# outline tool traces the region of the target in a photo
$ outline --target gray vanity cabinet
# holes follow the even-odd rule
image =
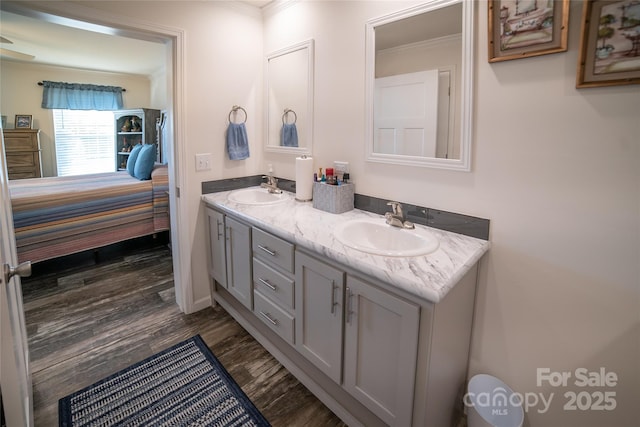
[[[295,302],[296,324],[296,349],[304,356],[334,381],[340,385],[342,378],[342,348],[344,284],[345,273],[317,259],[296,250],[295,255]]]
[[[419,333],[419,307],[396,297],[354,277],[348,276],[346,292],[344,356],[344,388],[389,425],[406,426],[411,424]]]
[[[322,254],[260,229],[249,221],[207,207],[210,241],[209,271],[213,279],[212,298],[226,310],[312,392],[349,425],[372,427],[385,426],[416,427],[453,425],[460,407],[459,391],[466,381],[477,272],[477,264],[470,268],[444,298],[434,303],[387,284],[349,266],[324,258]]]
[[[207,208],[206,212],[209,223],[209,245],[210,249],[209,264],[209,272],[212,278],[220,285],[225,288],[246,307],[251,310],[253,303],[252,276],[251,227],[238,221],[215,210]]]
[[[224,234],[225,230],[224,219],[224,214],[210,208],[206,208],[206,212],[209,224],[209,247],[210,251],[209,258],[209,275],[223,287],[227,287],[226,264],[226,242]]]
[[[253,310],[252,271],[251,232],[251,227],[239,222],[228,216],[225,216],[226,259],[227,283],[227,288],[231,294],[235,296],[242,304],[250,310]]]

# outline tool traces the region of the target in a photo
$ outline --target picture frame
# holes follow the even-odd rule
[[[576,88],[583,88],[635,84],[640,84],[640,3],[635,0],[608,1],[596,0],[585,1],[583,12],[579,54],[576,81]]]
[[[32,125],[32,115],[16,115],[15,118],[15,128],[18,129],[31,129]]]
[[[536,56],[567,51],[568,28],[569,22],[569,0],[488,0],[488,36],[489,63]]]

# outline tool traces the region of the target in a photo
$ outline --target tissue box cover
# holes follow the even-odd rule
[[[315,182],[313,184],[313,207],[324,211],[337,214],[349,211],[354,209],[354,184],[349,183],[338,185],[331,185],[323,183]]]

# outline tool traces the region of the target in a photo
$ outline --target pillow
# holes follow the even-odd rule
[[[128,160],[127,159],[126,169],[133,178],[134,174],[134,169],[136,160],[139,155],[139,153],[142,148],[142,144],[138,144],[133,147],[133,148],[130,153]]]
[[[141,180],[148,180],[151,178],[151,174],[156,158],[156,148],[155,144],[144,144],[140,150],[136,159],[134,169],[134,177]]]

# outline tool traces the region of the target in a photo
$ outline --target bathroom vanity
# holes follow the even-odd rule
[[[209,268],[213,304],[219,304],[229,313],[315,395],[350,426],[451,426],[461,414],[468,362],[478,262],[489,247],[488,241],[420,226],[438,242],[429,254],[416,256],[385,256],[354,249],[336,238],[335,231],[345,222],[361,220],[385,222],[382,216],[355,209],[338,215],[314,209],[311,202],[298,202],[287,192],[277,198],[236,198],[233,191],[202,195],[210,234]]]

